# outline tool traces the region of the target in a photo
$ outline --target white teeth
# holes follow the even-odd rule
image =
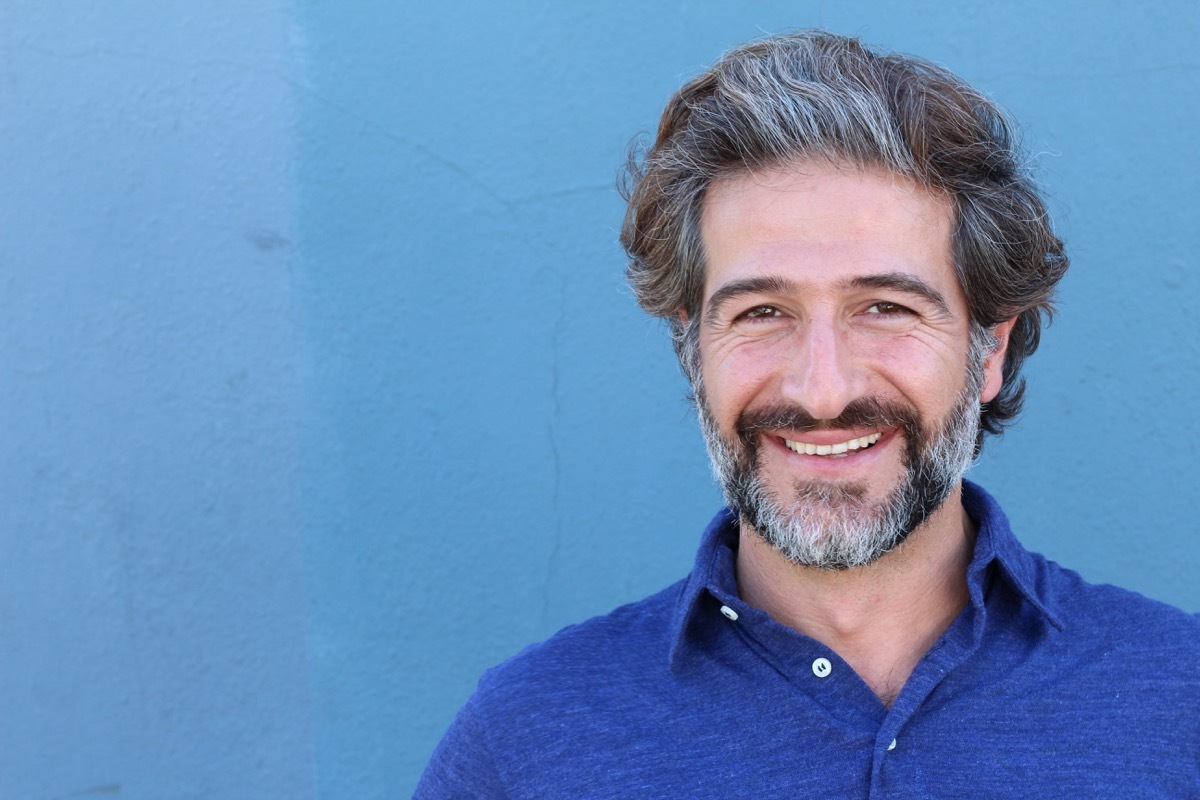
[[[868,448],[881,438],[881,433],[877,432],[862,437],[831,445],[819,445],[798,441],[784,440],[787,447],[797,453],[808,455],[833,456],[843,455],[849,451]]]

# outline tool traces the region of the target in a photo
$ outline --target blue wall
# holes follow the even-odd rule
[[[290,266],[294,253],[294,95],[287,81],[289,16],[282,6],[263,3],[186,12],[182,3],[108,2],[100,4],[5,2],[0,14],[0,559],[0,796],[6,800],[117,796],[135,798],[304,797],[311,794],[313,753],[303,545],[297,499],[299,381]]]
[[[726,48],[761,33],[817,24],[946,63],[995,97],[1021,120],[1075,262],[1061,292],[1061,316],[1030,365],[1028,412],[1016,429],[990,447],[973,474],[1003,500],[1025,542],[1086,574],[1200,611],[1200,546],[1188,491],[1200,478],[1191,429],[1198,387],[1196,199],[1200,140],[1200,7],[1190,3],[827,3],[809,2],[319,4],[45,3],[23,0],[0,7],[0,720],[0,798],[389,798],[407,795],[441,732],[484,668],[564,625],[660,588],[686,572],[698,533],[719,500],[661,327],[641,316],[621,279],[620,201],[612,185],[629,139],[653,128],[665,97]]]

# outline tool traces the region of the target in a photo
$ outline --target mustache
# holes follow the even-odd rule
[[[867,397],[851,401],[835,419],[817,419],[798,405],[780,404],[745,410],[737,419],[736,432],[744,444],[752,445],[757,435],[763,431],[785,429],[800,432],[861,427],[872,428],[901,427],[909,437],[920,430],[920,421],[916,410],[910,406],[894,402],[886,402],[874,397]]]

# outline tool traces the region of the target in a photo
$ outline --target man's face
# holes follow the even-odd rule
[[[793,562],[835,568],[858,566],[876,560],[906,536],[954,492],[973,454],[980,401],[989,401],[999,390],[1003,347],[993,353],[969,346],[968,309],[954,271],[951,251],[952,209],[947,201],[898,176],[801,163],[791,168],[741,174],[715,182],[707,193],[701,225],[707,268],[699,331],[698,399],[707,442],[726,494],[753,527]]]

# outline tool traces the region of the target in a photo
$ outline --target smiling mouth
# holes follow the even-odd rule
[[[785,445],[791,450],[799,454],[835,457],[843,457],[854,451],[868,448],[875,444],[881,437],[882,433],[876,432],[865,436],[834,444],[826,444],[820,445],[784,439]]]

